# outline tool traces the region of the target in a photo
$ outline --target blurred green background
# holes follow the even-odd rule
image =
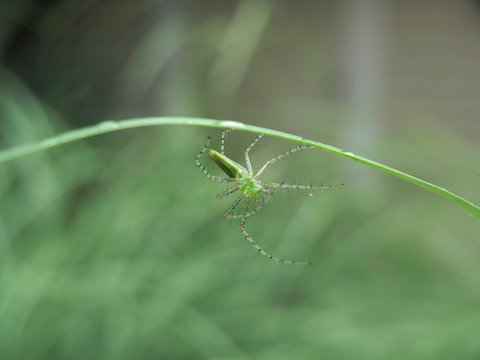
[[[321,184],[346,183],[344,187],[308,196],[307,192],[282,192],[246,224],[249,232],[260,245],[275,256],[314,262],[311,267],[279,265],[258,255],[241,234],[238,223],[223,218],[233,199],[216,200],[214,195],[225,190],[227,185],[210,183],[192,161],[210,134],[218,147],[219,130],[190,127],[154,127],[103,135],[4,164],[0,168],[0,359],[480,359],[480,223],[449,200],[359,164],[319,151],[300,152],[272,166],[264,175],[264,180]],[[59,133],[105,120],[145,116],[176,115],[236,120],[298,134],[366,156],[445,187],[478,204],[480,167],[480,4],[472,0],[407,2],[398,0],[286,1],[148,1],[3,1],[0,6],[0,144],[2,148],[33,142]],[[287,150],[293,144],[268,137],[251,154],[256,169],[272,156]],[[235,132],[227,139],[227,154],[240,162],[254,134]],[[219,175],[215,165],[205,157],[207,168]]]

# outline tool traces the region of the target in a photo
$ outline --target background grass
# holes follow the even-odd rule
[[[0,358],[9,359],[257,358],[262,359],[320,358],[333,359],[476,359],[480,354],[480,259],[479,222],[449,201],[390,176],[323,152],[298,153],[265,172],[265,180],[323,184],[345,182],[345,187],[320,193],[282,192],[247,223],[253,238],[275,256],[312,261],[312,267],[286,266],[263,259],[242,237],[237,222],[222,218],[231,201],[214,199],[226,186],[207,181],[192,161],[210,134],[218,147],[219,130],[193,127],[159,127],[115,133],[77,142],[1,165],[0,174]],[[255,2],[240,2],[237,8],[206,1],[204,6],[143,3],[133,7],[96,2],[81,10],[80,4],[59,2],[58,6],[38,8],[28,2],[9,10],[10,27],[3,28],[3,53],[0,80],[0,133],[2,148],[33,142],[107,118],[156,115],[185,115],[233,119],[286,131],[348,149],[439,184],[479,203],[478,123],[452,122],[423,100],[394,97],[356,104],[328,93],[337,82],[334,67],[338,60],[330,50],[330,28],[312,33],[314,25],[280,3],[263,7]],[[285,140],[268,138],[252,154],[254,168],[293,145]],[[229,156],[238,161],[254,135],[237,132],[228,138]],[[237,27],[251,30],[237,55],[230,52],[229,43],[243,42]],[[304,4],[297,12],[334,16]],[[349,120],[369,118],[373,107],[377,123]],[[27,15],[35,9],[35,22]],[[13,19],[24,19],[21,27]]]

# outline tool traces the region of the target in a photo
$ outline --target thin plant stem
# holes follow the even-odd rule
[[[446,197],[450,199],[474,216],[480,218],[480,207],[446,189],[401,171],[347,151],[316,141],[279,131],[232,121],[227,121],[188,117],[151,117],[116,121],[112,120],[105,121],[96,125],[69,131],[33,144],[23,145],[0,151],[0,164],[78,140],[102,134],[122,130],[150,126],[167,125],[200,126],[232,129],[267,135],[288,140],[318,148],[382,171]]]

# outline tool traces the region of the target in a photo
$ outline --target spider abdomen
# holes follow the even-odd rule
[[[240,165],[235,162],[224,155],[212,149],[208,149],[208,154],[215,163],[231,178],[241,178],[243,174],[248,174],[248,172]]]

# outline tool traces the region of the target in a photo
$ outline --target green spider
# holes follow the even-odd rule
[[[300,145],[268,160],[255,175],[249,158],[249,153],[255,145],[264,135],[260,133],[247,148],[245,152],[245,157],[247,169],[227,157],[224,153],[226,135],[231,129],[222,130],[221,137],[221,145],[220,152],[208,148],[210,140],[210,136],[208,137],[205,145],[195,159],[196,164],[210,180],[217,182],[235,183],[233,186],[224,192],[217,195],[218,199],[234,193],[240,190],[241,194],[230,207],[230,209],[223,215],[229,219],[242,219],[240,228],[242,233],[249,242],[265,257],[280,263],[310,265],[310,262],[305,262],[295,261],[277,258],[269,254],[260,247],[246,231],[245,225],[247,217],[255,215],[271,198],[278,189],[282,188],[304,190],[329,189],[337,185],[320,186],[304,185],[293,185],[281,183],[268,183],[258,179],[269,165],[299,150],[313,148],[312,146],[306,145]],[[220,177],[211,175],[199,161],[201,157],[207,149],[210,157],[223,171],[229,177]],[[246,200],[242,215],[234,215],[233,212],[243,199]],[[249,208],[252,202],[259,202],[258,206],[249,212]]]

